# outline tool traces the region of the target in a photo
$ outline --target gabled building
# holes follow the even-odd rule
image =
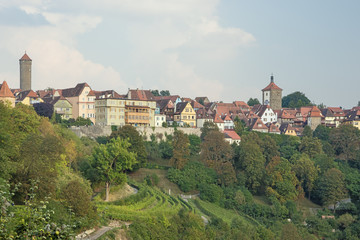
[[[359,129],[360,131],[360,110],[356,110],[348,112],[344,121],[344,124],[350,124]]]
[[[251,109],[249,105],[243,101],[234,101],[233,104],[237,107],[238,107],[243,111],[250,111]]]
[[[19,103],[21,103],[27,105],[31,105],[42,102],[44,101],[37,95],[37,93],[32,90],[25,90],[27,91],[22,91],[17,93],[16,100],[15,99],[16,104]]]
[[[285,123],[281,124],[281,125],[279,129],[281,131],[281,135],[282,134],[293,136],[297,136],[297,133],[295,127],[292,126],[288,123]]]
[[[322,116],[321,112],[316,106],[312,106],[312,107],[309,113],[308,112],[307,120],[307,124],[313,131],[315,130],[317,126],[321,124],[321,120],[323,116]]]
[[[206,109],[198,109],[200,110],[196,111],[196,117],[197,125],[196,123],[197,128],[202,128],[205,122],[213,122],[214,120],[213,116],[211,114],[210,115]]]
[[[127,99],[138,100],[145,100],[152,101],[156,100],[155,97],[150,90],[145,90],[133,89],[129,89],[127,94],[126,97]]]
[[[263,122],[260,118],[252,118],[248,120],[248,124],[247,124],[250,130],[252,131],[256,131],[266,133],[268,132],[268,127]]]
[[[229,144],[231,144],[235,143],[239,145],[241,141],[241,138],[234,130],[226,129],[224,131],[224,137],[225,141],[229,142]]]
[[[221,117],[224,123],[224,130],[234,129],[234,123],[232,119],[231,119],[229,115],[222,115]]]
[[[210,101],[207,97],[197,97],[196,96],[195,101],[203,105],[205,105],[211,102]]]
[[[77,118],[80,117],[84,118],[88,118],[94,123],[96,122],[95,111],[95,100],[96,96],[94,92],[91,88],[87,83],[78,83],[74,88],[70,88],[61,90],[62,94],[62,96],[66,98],[71,104],[72,106],[72,110],[73,118]]]
[[[281,133],[280,129],[275,125],[277,124],[271,123],[267,123],[266,125],[268,128],[268,133],[277,134],[281,134]]]
[[[214,118],[213,122],[217,125],[220,131],[224,131],[224,122],[219,114],[216,113],[214,117]]]
[[[53,105],[54,109],[55,112],[60,115],[61,118],[67,120],[71,118],[73,118],[72,113],[72,106],[71,104],[65,97],[61,96],[54,96],[52,97],[48,97],[42,98],[44,102]]]
[[[188,124],[190,127],[196,127],[196,114],[194,110],[189,102],[181,102],[176,105],[176,111],[174,114],[174,121],[175,121],[181,126]]]
[[[263,123],[267,124],[268,123],[272,123],[277,122],[277,114],[271,109],[269,105],[263,105],[257,104],[252,107],[252,113],[253,111],[256,115],[260,117],[263,122]]]
[[[321,113],[323,117],[322,122],[322,124],[328,127],[335,128],[333,127],[337,127],[344,121],[345,117],[345,113],[343,109],[339,107],[327,107],[329,108],[321,109]]]
[[[15,107],[15,97],[11,90],[10,89],[6,81],[3,81],[2,85],[1,83],[0,86],[0,101],[7,102],[9,103],[11,107]]]

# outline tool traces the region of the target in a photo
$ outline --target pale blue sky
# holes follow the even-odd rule
[[[268,84],[272,72],[277,84],[284,89],[283,95],[299,90],[303,92],[317,104],[323,103],[329,106],[353,107],[360,99],[360,68],[359,64],[360,54],[359,44],[360,36],[360,1],[333,1],[325,0],[288,1],[197,0],[70,0],[56,1],[42,0],[14,1],[0,0],[0,81],[7,80],[11,88],[19,88],[19,73],[18,60],[26,49],[33,62],[33,89],[42,89],[47,87],[64,88],[73,87],[79,82],[87,82],[96,90],[114,89],[120,93],[126,93],[128,88],[159,89],[169,89],[172,93],[187,97],[193,97],[206,95],[212,100],[221,100],[229,102],[235,100],[247,100],[251,97],[261,98],[261,89]]]

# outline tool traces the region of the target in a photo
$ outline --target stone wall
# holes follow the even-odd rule
[[[94,126],[89,126],[73,127],[69,128],[79,137],[85,137],[96,138],[102,136],[110,136],[111,132],[112,132],[111,127],[112,126],[108,126],[92,125]],[[157,136],[161,135],[164,139],[166,135],[173,135],[174,131],[174,128],[168,127],[170,128],[165,128],[161,127],[157,128],[147,127],[137,127],[135,128],[139,131],[140,135],[145,136],[147,140],[150,140],[151,133]],[[189,134],[194,134],[198,136],[200,136],[201,133],[200,128],[178,128],[178,130],[182,130],[184,133]]]
[[[96,138],[102,136],[110,136],[111,132],[112,132],[111,127],[112,126],[103,126],[97,125],[94,125],[90,126],[70,127],[70,131],[71,130],[79,137],[85,137]]]

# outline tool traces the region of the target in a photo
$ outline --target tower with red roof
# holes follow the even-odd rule
[[[265,105],[270,105],[270,107],[274,110],[280,110],[282,107],[282,89],[275,84],[273,75],[272,74],[270,80],[271,80],[269,85],[263,89],[262,90],[262,97],[263,101],[262,104]]]
[[[25,53],[20,60],[19,58],[20,70],[20,88],[22,91],[31,90],[31,71],[32,61],[29,56]]]

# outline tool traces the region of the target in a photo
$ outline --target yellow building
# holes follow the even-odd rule
[[[359,129],[360,131],[360,110],[353,110],[355,111],[350,111],[347,115],[345,121],[344,119],[344,124],[350,124]]]
[[[196,127],[196,113],[193,108],[189,102],[181,102],[176,105],[176,112],[174,115],[174,121],[178,123],[181,126],[185,125],[189,125],[191,127]]]
[[[27,91],[22,91],[17,93],[16,98],[16,103],[20,103],[27,105],[34,105],[32,104],[43,102],[43,101],[37,94],[37,93],[32,90],[25,90]]]
[[[155,127],[155,113],[156,103],[155,101],[137,100],[119,98],[106,96],[107,95],[101,95],[96,98],[95,102],[96,114],[96,124],[103,125],[112,125],[116,126],[131,125],[136,127],[139,126],[146,126]]]
[[[121,126],[125,125],[125,100],[123,99],[107,98],[98,98],[95,100],[96,118],[96,124],[103,125],[108,125]]]
[[[136,127],[137,126],[147,126],[154,127],[155,125],[155,117],[156,101],[139,100],[127,99],[126,98],[125,107],[125,124],[131,125]]]

